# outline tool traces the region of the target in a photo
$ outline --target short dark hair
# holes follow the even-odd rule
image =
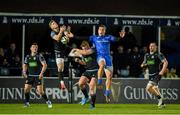
[[[34,45],[39,45],[35,42],[31,44],[31,46]]]
[[[101,27],[102,27],[106,29],[106,26],[102,24],[98,26]]]

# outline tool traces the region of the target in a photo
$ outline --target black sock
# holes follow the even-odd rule
[[[159,95],[156,97],[159,99],[162,97]]]
[[[81,89],[82,93],[84,94],[85,98],[88,98],[89,97],[87,92],[86,88],[82,88],[84,89]]]
[[[93,94],[92,96],[91,94],[91,103],[93,107],[95,107],[96,95],[97,94]]]
[[[30,97],[30,93],[28,92],[29,93],[25,93],[25,101],[28,102],[29,102]]]
[[[58,75],[59,81],[62,81],[64,77],[64,76],[63,72],[58,72]]]
[[[46,94],[43,94],[42,96],[47,102],[48,100],[48,99]]]

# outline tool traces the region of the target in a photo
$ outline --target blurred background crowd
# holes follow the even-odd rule
[[[113,26],[111,27],[107,27],[107,34],[111,34],[116,37],[118,37],[121,39],[117,42],[111,43],[111,54],[113,58],[114,73],[113,77],[122,78],[146,78],[148,75],[148,70],[143,70],[140,66],[143,60],[144,56],[149,50],[148,46],[150,42],[157,42],[156,31],[156,27],[144,27],[128,26],[124,27],[118,26]],[[0,40],[0,76],[21,76],[22,57],[22,49],[21,26],[19,25],[6,25],[0,24],[0,33],[1,31]],[[52,38],[51,40],[50,35],[50,30],[47,25],[30,25],[26,27],[26,32],[25,51],[25,55],[29,53],[29,47],[32,42],[37,42],[39,46],[39,52],[43,54],[46,60],[48,65],[48,69],[46,72],[46,77],[56,77],[57,73],[54,55]],[[161,51],[166,57],[169,63],[169,65],[166,74],[163,76],[166,78],[178,78],[180,74],[180,47],[179,49],[180,41],[180,27],[163,27],[161,34]],[[92,27],[87,25],[81,26],[76,26],[72,25],[72,32],[74,33],[75,37],[70,41],[69,46],[72,48],[77,47],[78,49],[82,40],[88,40],[89,36],[92,35]],[[71,63],[72,69],[73,77],[79,77],[82,70],[83,72],[83,67],[70,61],[68,56],[65,61],[65,76],[69,77],[69,66]],[[125,32],[125,36],[122,38],[120,34],[123,30]]]

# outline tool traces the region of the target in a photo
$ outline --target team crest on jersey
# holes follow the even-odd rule
[[[33,60],[36,60],[36,57],[34,57]]]
[[[154,58],[154,56],[151,56],[151,58]]]

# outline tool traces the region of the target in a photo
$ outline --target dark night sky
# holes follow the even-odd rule
[[[80,13],[87,14],[111,14],[130,15],[169,15],[180,16],[180,9],[179,5],[178,0],[47,0],[49,1],[41,0],[2,0],[0,4],[0,12],[9,12],[30,13],[63,13],[76,14]]]

